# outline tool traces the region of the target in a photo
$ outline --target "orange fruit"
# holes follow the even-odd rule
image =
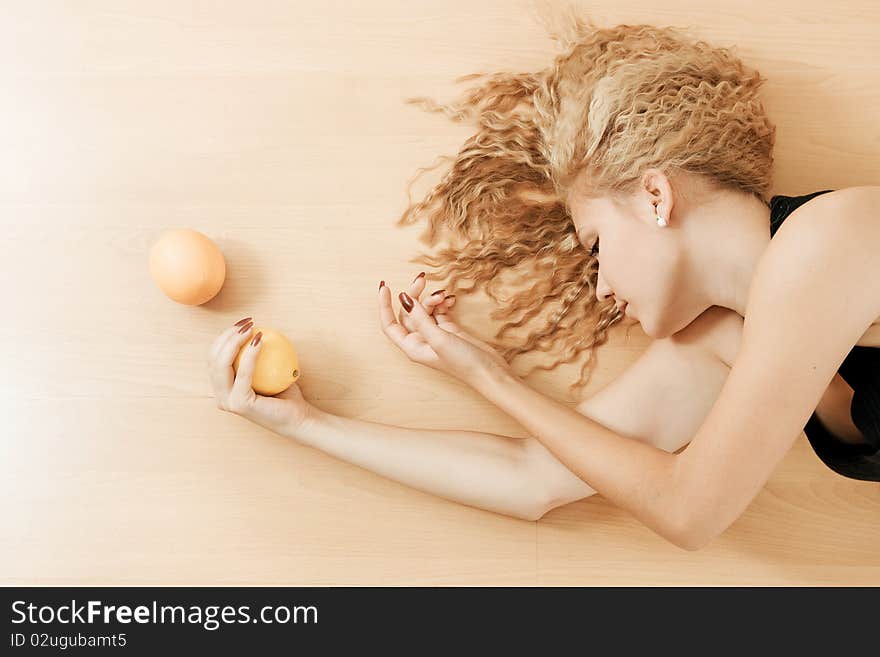
[[[220,290],[225,280],[226,266],[224,257],[218,246],[207,236],[197,231],[189,229],[177,229],[165,232],[152,246],[149,256],[149,268],[151,276],[159,288],[170,298],[179,303],[189,305],[200,305],[212,299]]]
[[[283,334],[271,329],[254,327],[250,336],[255,336],[258,332],[262,332],[261,348],[256,360],[252,384],[253,390],[259,394],[268,396],[275,395],[289,388],[300,376],[300,372],[297,352],[289,340]],[[233,364],[233,369],[237,373],[242,355],[250,344],[250,339],[242,347],[237,354]]]

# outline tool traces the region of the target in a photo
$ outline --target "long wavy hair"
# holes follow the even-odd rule
[[[613,302],[600,304],[596,297],[598,262],[577,239],[569,208],[577,195],[621,197],[636,191],[643,171],[654,166],[672,176],[681,171],[695,176],[710,188],[738,190],[766,200],[770,186],[775,127],[769,120],[757,95],[766,78],[743,64],[730,48],[714,47],[679,28],[624,24],[603,28],[569,10],[558,30],[547,21],[549,36],[564,47],[551,66],[536,73],[476,73],[457,78],[455,82],[483,79],[453,102],[444,105],[420,96],[405,101],[458,122],[474,122],[478,128],[454,157],[442,157],[430,167],[420,169],[406,187],[410,203],[396,225],[405,226],[426,217],[428,225],[418,240],[433,247],[445,231],[450,247],[409,260],[439,269],[426,278],[444,281],[447,294],[472,291],[484,285],[486,294],[499,304],[490,317],[507,320],[492,339],[487,339],[508,361],[527,352],[557,348],[563,353],[554,364],[532,367],[549,371],[591,349],[571,392],[586,385],[594,367],[593,349],[608,340],[608,328],[622,318]],[[410,190],[416,179],[445,160],[453,163],[444,178],[420,202],[413,203]],[[542,322],[514,345],[499,341],[507,331],[528,323],[546,309]],[[526,283],[525,288],[499,298],[503,272],[517,268],[525,273],[515,283]]]

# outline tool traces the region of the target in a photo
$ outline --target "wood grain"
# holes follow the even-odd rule
[[[2,385],[0,584],[301,584],[628,585],[645,584],[880,585],[880,486],[841,478],[820,464],[803,435],[743,517],[704,551],[686,554],[597,496],[555,510],[536,523],[515,520],[426,495],[285,439],[215,408],[205,370],[206,349],[217,332],[247,314],[288,334],[300,349],[303,392],[320,407],[335,413],[403,426],[467,428],[523,437],[522,429],[476,394],[433,371],[412,364],[380,333],[374,302],[379,278],[399,289],[417,273],[418,227],[395,228],[410,177],[441,155],[453,155],[471,130],[403,103],[413,94],[451,100],[459,74],[497,70],[536,70],[550,64],[557,47],[530,16],[528,2],[488,1],[332,3],[318,1],[194,3],[147,1],[5,2],[0,29],[0,214],[4,236],[0,278],[7,314],[0,331],[6,349]],[[717,45],[733,45],[768,77],[766,105],[778,126],[776,191],[789,194],[877,182],[880,135],[871,110],[880,102],[880,8],[865,0],[834,6],[790,0],[776,3],[578,3],[600,23],[691,24]],[[217,241],[228,259],[228,281],[218,297],[198,309],[175,305],[154,288],[147,271],[147,249],[163,230],[181,225],[201,230]],[[589,393],[620,373],[649,342],[638,329],[605,345]],[[566,365],[530,378],[535,387],[562,400],[578,370]],[[486,335],[490,305],[479,295],[458,300],[463,324]]]

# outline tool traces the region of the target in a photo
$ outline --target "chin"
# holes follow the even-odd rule
[[[671,337],[684,328],[685,327],[679,326],[667,325],[659,327],[655,327],[651,334],[656,339],[663,339]]]
[[[656,333],[651,327],[644,324],[643,322],[639,321],[642,331],[648,336],[654,339],[659,339],[661,336]]]
[[[670,331],[668,326],[659,326],[655,323],[643,321],[641,318],[637,320],[641,327],[643,332],[648,336],[654,339],[661,339],[666,338],[674,334],[676,331]]]

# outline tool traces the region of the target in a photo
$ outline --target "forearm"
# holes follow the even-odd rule
[[[307,420],[294,431],[281,432],[290,437],[333,456],[409,486],[457,502],[524,519],[535,519],[543,513],[542,487],[536,479],[537,468],[531,467],[530,451],[526,449],[524,440],[484,432],[409,428],[342,417],[315,408]]]

